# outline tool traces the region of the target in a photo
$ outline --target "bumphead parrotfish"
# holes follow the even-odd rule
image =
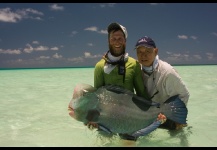
[[[127,134],[135,136],[135,137],[147,135],[149,133],[158,128],[161,123],[157,118],[160,113],[164,114],[167,118],[181,124],[186,124],[186,120],[188,111],[184,103],[180,100],[178,96],[174,96],[170,98],[162,104],[156,102],[150,101],[138,96],[132,92],[128,90],[122,88],[118,86],[111,85],[103,86],[97,89],[90,85],[81,83],[77,85],[74,89],[73,96],[69,103],[69,107],[71,107],[73,113],[71,115],[75,120],[88,124],[89,122],[93,122],[97,124],[103,130],[109,133],[116,134]]]

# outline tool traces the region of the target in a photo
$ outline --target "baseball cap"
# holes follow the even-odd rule
[[[135,46],[135,50],[136,49],[141,46],[147,47],[150,48],[156,48],[155,41],[154,43],[153,39],[147,36],[143,36],[145,37],[140,38],[137,42]]]
[[[120,24],[115,22],[114,22],[110,24],[107,29],[108,33],[112,32],[111,31],[111,30],[118,29],[118,28],[121,29],[125,36],[125,39],[127,39],[128,34],[126,28]]]

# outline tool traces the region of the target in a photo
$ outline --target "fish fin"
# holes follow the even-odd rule
[[[165,112],[167,118],[176,122],[180,124],[187,124],[186,121],[187,116],[188,112],[188,110],[184,102],[180,99],[178,95],[176,95],[171,97],[166,101],[165,101],[164,105],[168,105],[170,106],[168,110],[166,112],[166,114]]]
[[[134,95],[132,98],[132,100],[141,110],[146,111],[152,106],[154,106],[159,107],[160,105],[161,104],[148,100],[147,100],[142,97],[141,97]]]
[[[101,124],[98,124],[98,130],[97,130],[99,134],[100,135],[104,137],[110,138],[114,135],[116,134],[114,133],[109,129],[105,126]]]
[[[124,89],[124,88],[117,85],[105,85],[104,88],[109,91],[114,92],[118,94],[128,94],[133,95],[134,93],[127,89]]]
[[[161,125],[161,121],[159,120],[154,121],[153,123],[146,127],[137,131],[130,135],[135,137],[144,136],[148,134],[156,129]]]
[[[88,111],[86,118],[88,121],[95,121],[96,122],[97,121],[100,114],[100,112],[99,111],[95,109],[92,109]]]
[[[110,133],[108,134],[112,133],[110,129],[109,129],[103,125],[99,123],[98,125],[98,129],[106,132],[106,133]]]

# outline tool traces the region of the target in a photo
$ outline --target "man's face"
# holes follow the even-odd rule
[[[137,56],[139,63],[141,63],[143,66],[148,67],[152,65],[156,55],[157,55],[158,51],[158,49],[156,48],[149,48],[142,46],[141,46],[137,48]]]
[[[122,31],[120,30],[114,32],[113,30],[110,34],[110,36],[108,40],[109,40],[109,48],[110,52],[113,56],[117,57],[125,53],[126,41],[125,37]]]

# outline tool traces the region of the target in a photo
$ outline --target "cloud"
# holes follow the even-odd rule
[[[38,58],[43,59],[49,59],[51,57],[49,56],[41,56]]]
[[[202,57],[200,55],[196,54],[192,56],[196,59],[202,59]]]
[[[107,30],[102,30],[98,31],[98,33],[107,34],[108,34]]]
[[[104,4],[100,4],[101,9],[102,8],[109,7],[114,7],[116,3],[102,3]]]
[[[93,46],[93,43],[89,43],[86,45],[90,46]]]
[[[91,53],[89,52],[84,52],[84,57],[87,58],[101,58],[103,56],[101,55],[91,55]]]
[[[91,27],[85,28],[84,30],[96,32],[97,31],[97,27],[93,26]]]
[[[26,44],[26,49],[25,47],[23,51],[27,53],[30,53],[34,51],[44,51],[49,50],[49,47],[45,46],[39,46],[35,48],[33,48],[30,44]]]
[[[39,44],[39,41],[32,41],[33,44]]]
[[[0,9],[0,21],[5,22],[17,22],[17,21],[22,19],[22,16],[19,14],[18,14],[11,12],[10,8],[2,8],[4,9]]]
[[[39,46],[33,49],[36,51],[44,51],[49,50],[49,47],[45,46]]]
[[[160,3],[149,3],[149,4],[155,6],[153,5],[158,5]]]
[[[210,60],[215,60],[214,54],[212,53],[206,53],[206,55],[209,61]]]
[[[88,27],[83,30],[95,32],[103,34],[107,34],[107,30],[97,30],[99,29],[95,26],[91,26],[93,27]]]
[[[217,33],[215,32],[210,33],[215,36],[217,36]]]
[[[70,36],[72,36],[72,37],[78,33],[77,31],[72,31]]]
[[[14,50],[8,49],[6,50],[0,49],[0,54],[19,54],[23,53],[19,50]]]
[[[3,8],[1,9],[0,10],[0,21],[4,22],[8,22],[15,23],[23,19],[30,19],[28,18],[33,19],[40,20],[42,19],[38,16],[35,17],[34,15],[40,15],[40,16],[44,15],[43,13],[36,10],[30,8],[24,9],[19,9],[14,12],[10,10],[12,9],[10,8]]]
[[[57,47],[54,47],[50,48],[50,50],[53,50],[56,51],[60,49]]]
[[[59,4],[53,4],[49,6],[50,10],[59,11],[60,10],[64,10],[64,7],[62,6],[57,5]]]
[[[28,47],[24,48],[24,52],[29,53],[30,53],[34,50],[32,46],[30,44],[26,44],[26,46]]]
[[[43,13],[38,11],[31,8],[26,8],[28,9],[19,10],[17,11],[26,15],[26,16],[30,13],[37,15],[43,15]]]
[[[190,39],[191,37],[194,41],[195,40],[198,38],[196,36],[190,36]]]
[[[84,58],[80,57],[75,57],[77,58],[68,58],[67,61],[75,63],[79,63],[84,62]]]
[[[188,39],[188,36],[184,35],[178,35],[178,38],[181,39]]]
[[[59,53],[55,53],[52,57],[58,59],[63,57],[64,56],[57,54]]]

